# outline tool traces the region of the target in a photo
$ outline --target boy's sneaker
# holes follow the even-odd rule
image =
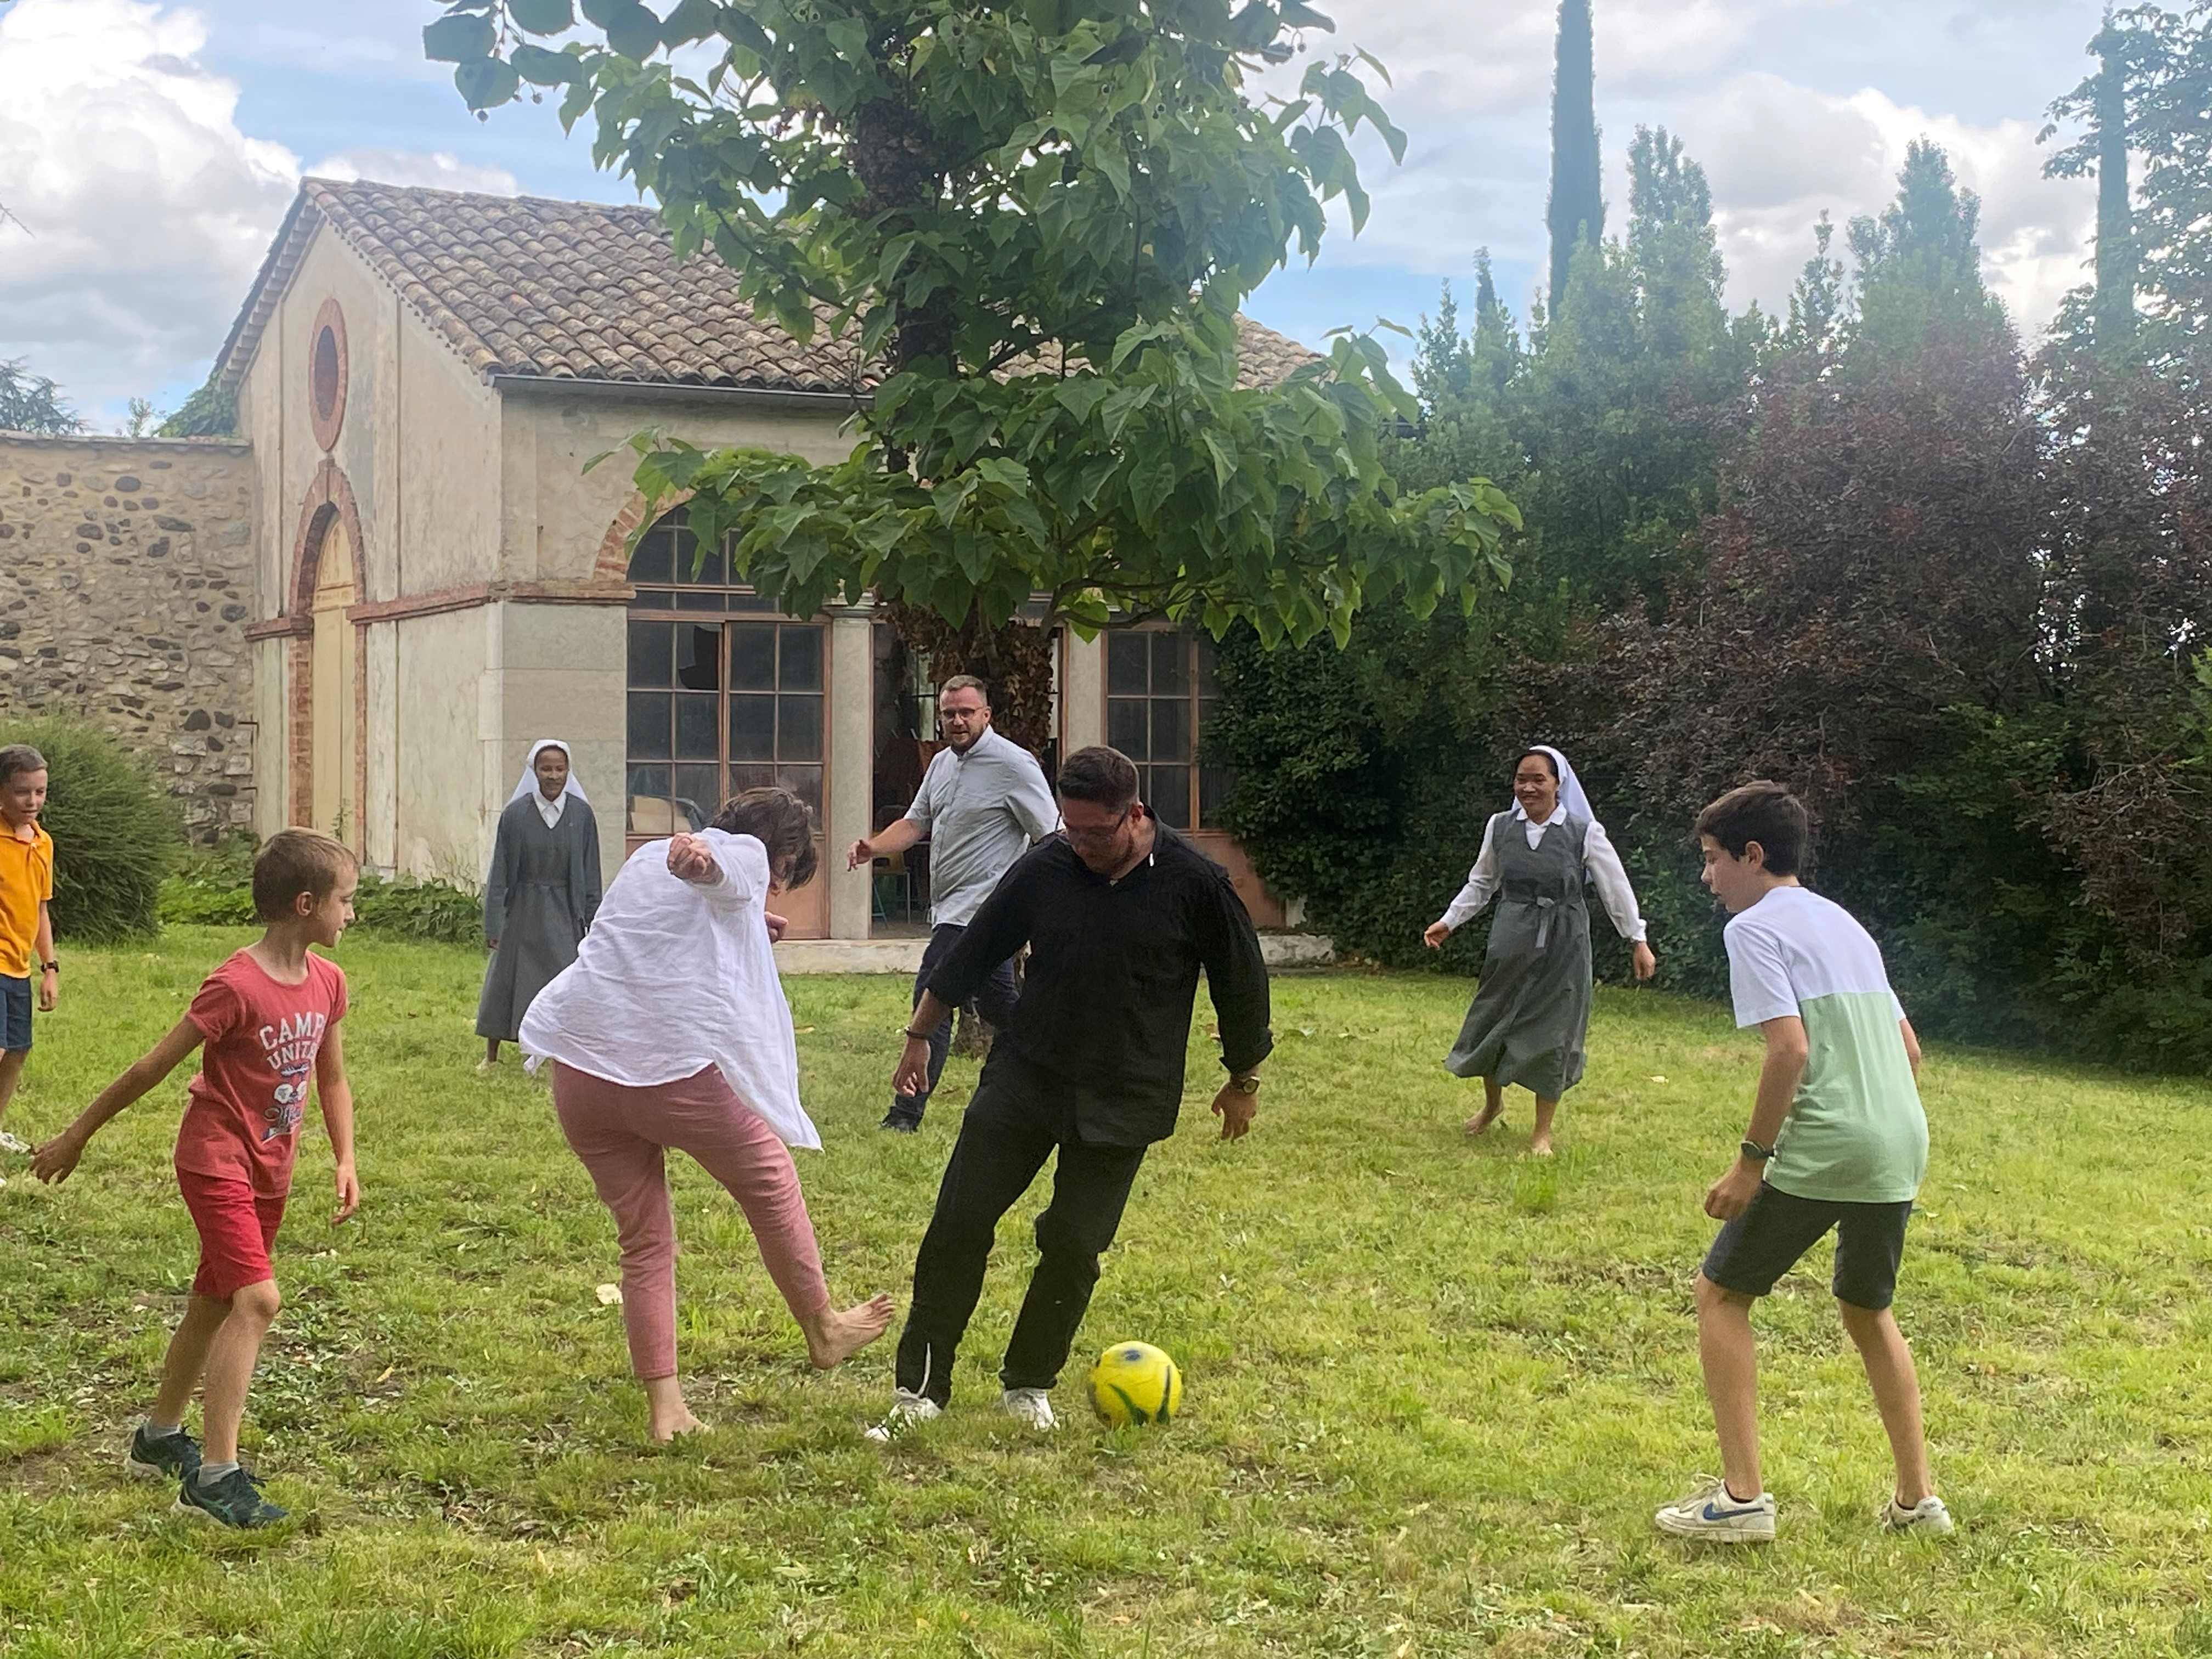
[[[11,1132],[0,1130],[0,1152],[20,1156],[28,1156],[34,1151],[32,1146]]]
[[[150,1437],[143,1422],[134,1431],[124,1465],[130,1474],[143,1478],[186,1479],[197,1474],[203,1461],[200,1445],[182,1428],[161,1437]]]
[[[204,1516],[228,1527],[245,1529],[265,1527],[286,1519],[288,1511],[262,1498],[258,1477],[240,1467],[211,1483],[203,1482],[196,1474],[182,1480],[175,1508],[182,1513]]]
[[[882,1421],[864,1431],[864,1437],[884,1444],[899,1437],[921,1424],[935,1419],[942,1414],[942,1409],[935,1401],[921,1394],[902,1389],[895,1390],[894,1403]]]
[[[1045,1389],[1033,1388],[1006,1389],[1002,1394],[1000,1406],[1006,1413],[1032,1430],[1045,1431],[1055,1429],[1059,1424]]]
[[[1729,1493],[1724,1480],[1714,1479],[1685,1497],[1656,1510],[1654,1520],[1660,1529],[1674,1536],[1701,1539],[1721,1543],[1770,1542],[1776,1534],[1776,1504],[1771,1494],[1763,1492],[1752,1501],[1739,1500]]]
[[[1931,1494],[1910,1509],[1899,1504],[1893,1495],[1884,1504],[1881,1524],[1888,1531],[1939,1536],[1949,1535],[1954,1529],[1953,1521],[1942,1498]]]

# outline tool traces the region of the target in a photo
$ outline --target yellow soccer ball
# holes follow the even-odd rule
[[[1114,1427],[1169,1423],[1181,1409],[1183,1386],[1178,1367],[1168,1354],[1150,1344],[1132,1341],[1115,1344],[1103,1351],[1088,1379],[1090,1395],[1094,1409],[1103,1420]]]

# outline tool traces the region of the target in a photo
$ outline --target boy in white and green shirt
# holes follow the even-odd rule
[[[1749,1311],[1820,1237],[1837,1232],[1833,1287],[1844,1327],[1861,1353],[1896,1462],[1896,1486],[1881,1515],[1888,1528],[1948,1534],[1953,1523],[1930,1485],[1917,1382],[1911,1353],[1890,1310],[1907,1221],[1924,1172],[1929,1137],[1916,1083],[1919,1046],[1887,980],[1878,946],[1847,911],[1798,884],[1810,830],[1803,806],[1782,785],[1759,781],[1732,791],[1708,806],[1697,821],[1707,886],[1731,914],[1725,933],[1738,1027],[1759,1026],[1766,1046],[1753,1114],[1734,1166],[1706,1194],[1705,1212],[1725,1224],[1707,1255],[1696,1285],[1702,1366],[1721,1445],[1723,1478],[1657,1511],[1656,1522],[1667,1533],[1735,1543],[1772,1539],[1776,1504],[1761,1485],[1756,1418],[1756,1356]]]

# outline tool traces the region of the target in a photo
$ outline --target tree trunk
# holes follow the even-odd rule
[[[934,611],[893,601],[884,606],[883,615],[908,648],[928,655],[932,678],[938,685],[956,674],[972,674],[987,684],[995,730],[1042,759],[1054,738],[1052,637],[1045,629],[1017,618],[992,628],[975,608],[959,626],[948,623]]]

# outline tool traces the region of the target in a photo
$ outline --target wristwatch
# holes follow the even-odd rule
[[[49,972],[58,974],[60,970],[60,965],[58,961],[48,961],[41,963],[42,973]]]
[[[1747,1137],[1740,1142],[1740,1152],[1742,1156],[1756,1162],[1763,1163],[1771,1159],[1775,1156],[1776,1149],[1772,1147],[1762,1147]]]
[[[1241,1075],[1232,1075],[1229,1080],[1231,1086],[1248,1096],[1256,1095],[1260,1088],[1260,1079],[1256,1073]]]

